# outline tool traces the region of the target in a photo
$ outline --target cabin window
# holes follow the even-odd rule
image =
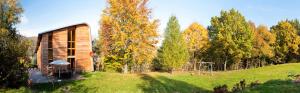
[[[53,41],[52,43],[53,39],[53,33],[51,32],[49,33],[48,34],[48,63],[52,62],[53,60]]]
[[[68,39],[67,48],[68,46],[67,52],[68,56],[75,56],[75,29],[70,29],[72,30],[68,30]]]
[[[67,48],[67,53],[68,57],[67,60],[70,64],[69,69],[71,69],[73,72],[75,69],[75,28],[70,29],[68,30],[68,34],[67,39],[68,37]]]

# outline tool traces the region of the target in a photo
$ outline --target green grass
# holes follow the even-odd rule
[[[122,74],[118,73],[98,72],[88,73],[84,75],[87,79],[86,80],[65,82],[59,84],[55,84],[55,88],[50,84],[43,84],[35,85],[30,92],[63,92],[62,89],[68,88],[71,92],[88,93],[195,93],[212,92],[214,87],[220,85],[227,84],[230,89],[235,84],[244,78],[247,84],[254,81],[258,80],[263,84],[253,87],[247,87],[243,92],[258,93],[300,93],[300,85],[292,83],[291,79],[286,76],[290,73],[300,74],[300,63],[294,63],[292,64],[287,64],[270,66],[259,68],[243,70],[232,71],[222,72],[214,72],[211,76],[210,74],[202,75],[192,74],[187,72],[183,73],[177,73],[173,74],[157,72],[153,72],[145,74]],[[12,90],[6,91],[11,93],[20,92],[29,92],[28,88],[22,88],[18,90]]]

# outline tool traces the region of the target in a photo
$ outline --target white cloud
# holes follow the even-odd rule
[[[23,14],[21,18],[20,21],[21,19],[21,24],[24,25],[28,23],[29,22],[28,18],[24,15]]]
[[[21,35],[28,37],[37,36],[38,35],[37,31],[39,30],[32,30],[24,29],[20,29],[19,32]]]

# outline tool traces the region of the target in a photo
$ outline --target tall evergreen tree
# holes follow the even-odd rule
[[[188,61],[189,57],[189,55],[187,47],[182,35],[180,31],[180,27],[177,19],[175,16],[171,16],[168,23],[167,22],[167,27],[165,30],[164,36],[165,38],[163,42],[161,50],[162,54],[162,59],[161,61],[165,69],[172,72],[174,70],[182,67]]]

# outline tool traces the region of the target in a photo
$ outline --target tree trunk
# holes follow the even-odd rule
[[[100,60],[98,67],[98,70],[103,71],[105,70],[105,64],[103,58],[99,58],[98,60]]]
[[[195,59],[193,59],[194,71],[198,70],[197,69],[197,65],[196,67],[197,64]]]
[[[193,59],[192,57],[193,61],[194,68],[193,66],[195,72],[197,69],[196,65],[197,65],[195,56],[195,52],[193,52]]]
[[[246,62],[246,69],[247,69],[251,68],[249,66],[250,63],[247,57]]]
[[[127,62],[126,62],[123,68],[123,73],[126,74],[128,73],[128,66]]]
[[[173,74],[173,70],[175,69],[171,68],[169,71],[170,74]]]
[[[228,70],[226,69],[227,65],[227,56],[226,56],[224,64],[224,71]]]

